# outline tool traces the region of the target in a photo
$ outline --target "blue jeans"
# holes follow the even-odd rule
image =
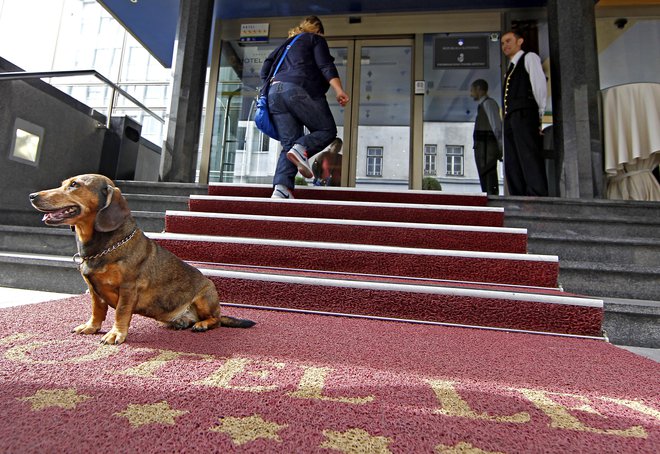
[[[336,137],[337,129],[326,98],[311,98],[305,89],[290,82],[277,82],[269,88],[268,99],[269,111],[279,134],[282,147],[273,179],[273,185],[281,184],[290,189],[294,188],[295,177],[298,171],[296,166],[287,159],[286,154],[296,143],[302,145],[305,149],[309,158],[326,148]],[[306,135],[304,133],[304,126],[311,132]]]

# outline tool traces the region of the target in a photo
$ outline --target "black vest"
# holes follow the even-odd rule
[[[518,61],[512,72],[508,73],[505,79],[504,86],[503,103],[505,116],[517,110],[526,109],[533,109],[538,111],[539,108],[534,96],[530,79],[525,67],[525,58],[527,54],[525,52]]]

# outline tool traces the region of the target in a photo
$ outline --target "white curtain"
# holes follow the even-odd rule
[[[660,201],[660,186],[651,171],[660,164],[660,83],[636,83],[617,86],[603,90],[603,122],[605,149],[605,168],[608,176],[607,197],[613,199],[654,201]]]

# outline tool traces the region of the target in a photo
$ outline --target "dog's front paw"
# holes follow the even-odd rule
[[[127,337],[127,333],[123,332],[119,330],[114,326],[111,330],[102,337],[101,342],[103,344],[108,344],[115,345],[123,343]]]
[[[86,323],[82,324],[72,329],[73,334],[74,333],[81,334],[93,334],[99,331],[101,327],[101,325],[95,325],[89,322]]]

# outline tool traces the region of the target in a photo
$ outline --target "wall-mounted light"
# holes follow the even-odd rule
[[[31,165],[37,166],[39,161],[42,145],[44,133],[44,128],[17,117],[14,124],[14,130],[10,152],[9,159]]]

